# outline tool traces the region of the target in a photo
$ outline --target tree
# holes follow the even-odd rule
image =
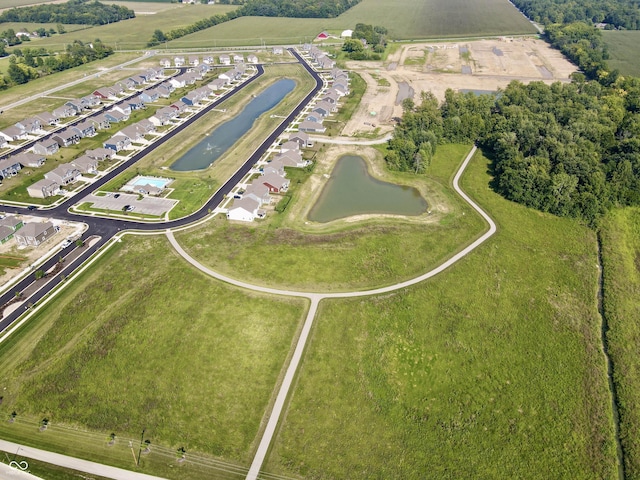
[[[359,52],[364,52],[364,45],[361,40],[353,39],[346,39],[342,47],[342,50],[346,52],[352,53]]]

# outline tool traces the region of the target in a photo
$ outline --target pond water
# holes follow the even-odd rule
[[[322,223],[359,214],[376,214],[419,215],[426,211],[428,204],[416,189],[412,187],[397,185],[380,181],[369,175],[365,161],[360,156],[343,156],[338,161],[327,184],[324,188],[318,200],[309,213],[310,220]]]
[[[239,139],[248,132],[260,115],[276,106],[295,86],[295,81],[291,79],[282,79],[270,86],[257,96],[234,118],[220,125],[206,136],[197,144],[189,150],[179,159],[171,165],[170,169],[176,171],[188,171],[206,169],[232,146]]]

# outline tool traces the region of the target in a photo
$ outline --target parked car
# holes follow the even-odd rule
[[[32,211],[37,209],[37,207],[33,205],[29,205],[27,208]]]

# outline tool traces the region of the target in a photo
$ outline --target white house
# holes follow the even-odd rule
[[[259,209],[260,203],[255,199],[247,197],[248,198],[235,199],[231,207],[227,213],[227,217],[229,220],[248,221],[253,221],[259,214]]]

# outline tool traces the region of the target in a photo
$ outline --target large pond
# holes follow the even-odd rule
[[[196,145],[189,150],[179,159],[171,165],[171,169],[177,171],[188,171],[206,169],[244,135],[249,131],[258,117],[278,104],[295,86],[295,81],[291,79],[283,79],[270,86],[252,100],[237,116],[221,125],[207,135]]]
[[[427,203],[416,188],[387,183],[377,180],[369,175],[365,161],[360,156],[343,156],[338,161],[327,184],[321,193],[320,197],[309,213],[309,219],[318,222],[325,222],[360,214],[376,214],[419,215],[426,211]]]

